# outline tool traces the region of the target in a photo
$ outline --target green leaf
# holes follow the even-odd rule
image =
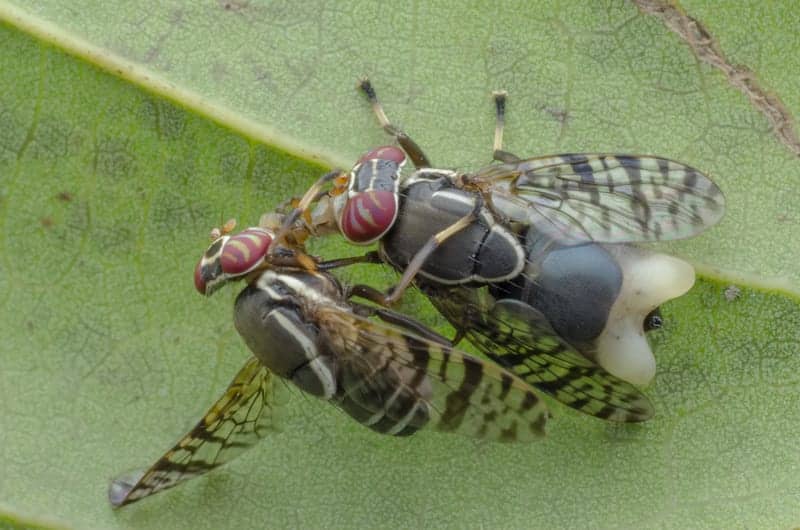
[[[270,2],[67,2],[0,2],[0,142],[0,525],[89,528],[366,527],[789,527],[800,521],[797,439],[800,413],[795,403],[800,384],[798,284],[799,160],[772,135],[764,115],[718,70],[698,61],[685,44],[659,21],[626,4],[541,2],[470,7],[419,4]],[[108,479],[124,470],[149,464],[196,421],[248,356],[231,323],[232,289],[205,301],[193,289],[191,275],[211,228],[234,216],[245,226],[289,196],[301,194],[332,163],[347,166],[364,150],[388,141],[353,86],[360,75],[370,74],[392,118],[408,130],[439,166],[478,167],[490,158],[493,118],[488,93],[500,87],[510,91],[506,144],[511,152],[530,155],[581,150],[652,153],[682,160],[709,172],[723,188],[730,204],[723,224],[699,238],[668,247],[702,265],[708,276],[690,294],[664,307],[667,326],[653,337],[660,370],[650,389],[658,416],[641,426],[611,426],[555,405],[548,439],[532,445],[484,444],[431,432],[400,440],[374,435],[324,404],[297,394],[290,404],[288,428],[220,471],[114,513],[105,498]],[[791,114],[799,105],[789,76],[800,69],[800,56],[776,4],[767,16],[744,16],[694,1],[685,6],[695,17],[713,16],[708,25],[735,62],[748,63],[783,100]],[[385,286],[391,274],[362,267],[347,274]],[[355,251],[333,240],[316,247],[323,256],[350,255]],[[427,303],[417,298],[404,308],[434,320]],[[742,295],[729,301],[723,292],[735,277]],[[779,282],[784,293],[756,290]]]

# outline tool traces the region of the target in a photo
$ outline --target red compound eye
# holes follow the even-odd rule
[[[379,238],[391,228],[397,216],[397,197],[393,192],[380,190],[371,190],[364,192],[358,193],[347,201],[342,211],[340,225],[344,236],[353,243],[362,244],[367,244]]]
[[[224,273],[232,275],[240,275],[248,272],[261,262],[267,252],[273,238],[267,231],[257,228],[250,228],[231,237],[226,243],[220,256],[221,269]]]
[[[406,158],[405,153],[400,148],[393,146],[383,146],[372,150],[362,156],[358,161],[358,163],[362,163],[368,160],[378,159],[381,160],[392,160],[400,166],[405,162]]]
[[[202,274],[203,258],[197,264],[195,268],[194,275],[194,283],[196,288],[201,294],[206,295],[206,282]]]

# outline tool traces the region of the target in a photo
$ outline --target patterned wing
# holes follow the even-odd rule
[[[371,321],[335,307],[319,308],[320,322],[330,346],[338,353],[340,394],[339,406],[358,421],[379,432],[396,435],[409,435],[423,426],[474,437],[499,441],[529,441],[542,436],[549,415],[545,405],[530,386],[507,370],[490,362],[486,362],[443,344],[425,339],[407,330]]]
[[[653,417],[654,409],[648,398],[633,385],[612,375],[585,357],[557,335],[543,314],[525,303],[511,299],[493,301],[485,289],[455,288],[438,289],[426,287],[426,293],[440,312],[477,347],[489,357],[516,374],[523,380],[568,406],[590,415],[613,422],[639,422]]]
[[[603,154],[562,154],[491,166],[480,171],[473,177],[478,184],[487,181],[491,183],[493,205],[503,214],[515,220],[529,223],[548,235],[561,241],[574,242],[590,240],[609,243],[670,240],[692,237],[718,222],[724,213],[724,197],[718,186],[698,170],[678,162],[658,157]]]
[[[112,480],[108,493],[110,503],[116,508],[171,487],[181,482],[203,474],[233,459],[276,428],[276,406],[280,405],[277,393],[283,385],[277,382],[277,378],[255,359],[251,358],[238,373],[220,398],[206,413],[197,425],[148,469],[125,474]]]

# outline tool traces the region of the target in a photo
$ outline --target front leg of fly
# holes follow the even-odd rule
[[[317,182],[309,188],[297,204],[297,206],[286,215],[281,227],[277,231],[276,240],[280,241],[289,234],[296,222],[304,216],[311,205],[328,194],[322,189],[332,181],[343,180],[345,173],[337,168],[319,178]]]
[[[364,78],[358,83],[358,88],[365,94],[369,101],[373,111],[385,132],[395,138],[401,146],[403,150],[410,158],[417,169],[430,167],[430,163],[427,157],[417,143],[412,140],[407,134],[398,127],[390,122],[378,98],[375,90],[368,78]]]

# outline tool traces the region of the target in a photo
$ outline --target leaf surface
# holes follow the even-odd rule
[[[534,2],[467,8],[451,5],[301,2],[69,2],[0,2],[0,212],[0,525],[55,528],[390,527],[789,527],[800,522],[798,452],[800,370],[798,290],[800,163],[771,133],[764,115],[717,70],[699,62],[680,38],[627,3]],[[520,155],[581,151],[649,153],[685,161],[709,173],[727,193],[728,211],[722,224],[701,237],[665,247],[704,265],[707,276],[690,294],[664,307],[667,326],[654,336],[659,375],[648,391],[658,411],[654,420],[638,426],[610,426],[556,405],[548,439],[532,446],[487,444],[433,433],[397,440],[374,435],[324,404],[297,394],[291,399],[288,428],[219,472],[115,513],[105,499],[108,480],[119,472],[149,464],[195,422],[248,356],[231,323],[232,289],[205,301],[195,293],[190,275],[212,228],[235,216],[243,227],[290,195],[299,195],[331,164],[350,165],[362,151],[388,142],[353,86],[364,73],[372,78],[390,116],[409,132],[438,166],[475,168],[489,161],[493,124],[489,92],[500,87],[510,92],[505,146]],[[798,62],[797,40],[786,39],[789,4],[746,16],[695,0],[683,6],[717,35],[732,62],[749,64],[766,86],[783,97],[790,118],[798,107],[789,65],[778,64],[776,54]],[[394,277],[381,269],[359,268],[345,275],[385,286]],[[352,255],[354,250],[332,240],[316,246],[324,256]],[[416,297],[403,310],[435,319],[426,301]],[[730,302],[723,294],[734,276],[742,294]]]

